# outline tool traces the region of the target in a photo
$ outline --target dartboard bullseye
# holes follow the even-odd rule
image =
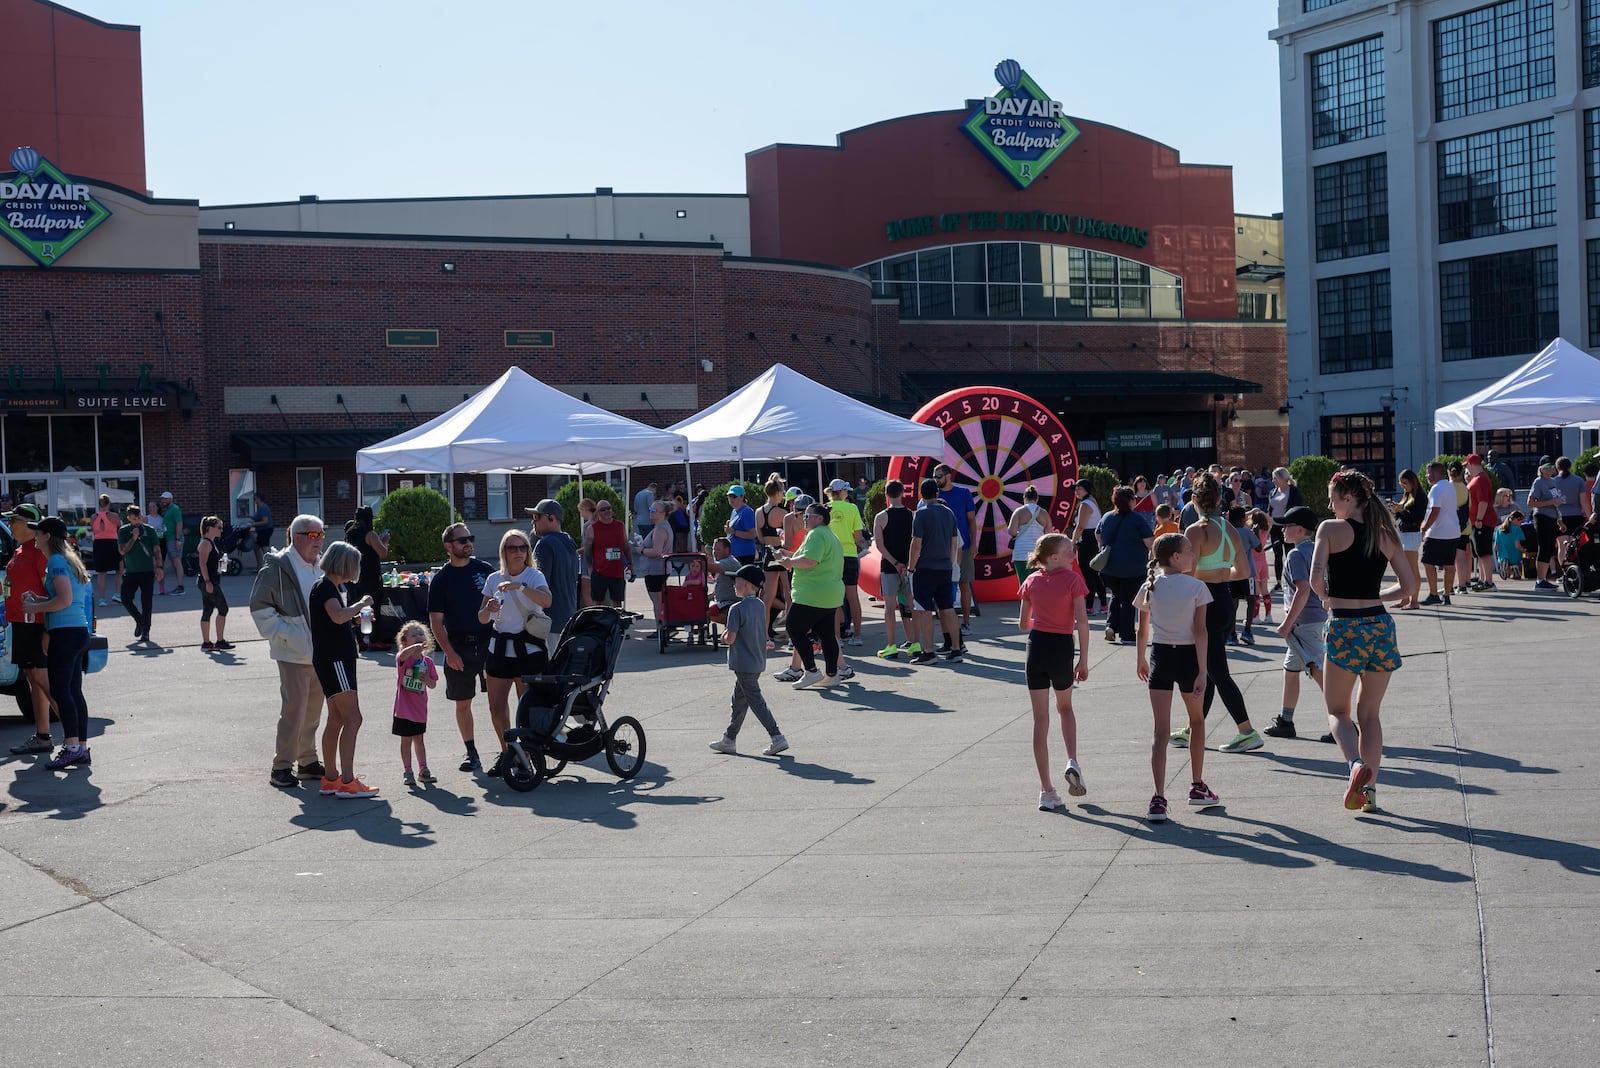
[[[914,415],[913,420],[941,428],[946,440],[943,458],[892,458],[888,474],[906,484],[908,495],[915,496],[917,485],[941,460],[953,469],[955,484],[966,487],[974,496],[974,595],[979,601],[1014,600],[1017,592],[1007,525],[1030,485],[1035,488],[1056,529],[1063,529],[1069,520],[1073,501],[1071,486],[1078,476],[1078,456],[1070,435],[1052,412],[1028,396],[1005,388],[980,386],[960,389],[938,397]]]

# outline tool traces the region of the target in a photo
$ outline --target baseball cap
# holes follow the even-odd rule
[[[173,500],[173,494],[169,491],[164,491],[160,496],[160,500]]]
[[[726,496],[743,498],[745,495],[745,489],[743,485],[735,483],[727,490]]]
[[[833,492],[841,492],[850,490],[850,484],[846,481],[842,479],[836,478],[829,483],[828,489]]]
[[[1483,461],[1483,457],[1477,453],[1472,453],[1466,456],[1465,461],[1466,463],[1482,465]]]
[[[785,500],[789,501],[793,501],[801,495],[801,492],[798,487],[789,487],[786,491],[785,496]]]
[[[560,520],[564,520],[564,510],[562,505],[553,499],[546,498],[539,501],[534,507],[524,509],[528,514],[537,516],[542,515],[549,516]]]
[[[1318,527],[1320,520],[1316,513],[1308,507],[1302,506],[1297,506],[1288,510],[1278,522],[1280,526],[1285,525],[1295,525],[1314,532]]]
[[[1545,455],[1540,457],[1538,464],[1539,467],[1551,467],[1555,466],[1553,458],[1547,455]]]
[[[41,511],[36,507],[29,504],[18,505],[13,511],[6,512],[0,517],[9,520],[16,518],[21,518],[31,523],[36,522],[41,519]]]
[[[60,538],[66,538],[68,534],[68,528],[64,521],[58,516],[47,516],[42,519],[28,523],[29,529],[35,529]]]
[[[745,581],[759,588],[764,584],[764,572],[760,566],[753,564],[748,564],[739,568],[735,573],[735,578]]]
[[[801,493],[795,498],[793,502],[796,509],[803,510],[811,505],[815,503],[814,498],[807,494]]]

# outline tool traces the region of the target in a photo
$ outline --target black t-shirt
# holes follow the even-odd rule
[[[357,645],[351,623],[335,623],[329,615],[326,606],[330,601],[337,605],[344,605],[338,588],[325,574],[312,588],[309,599],[310,623],[314,663],[329,663],[354,660],[357,655]]]
[[[428,612],[441,612],[447,636],[478,636],[486,638],[493,633],[493,623],[481,623],[478,619],[478,611],[482,603],[484,581],[495,569],[483,560],[473,558],[465,566],[447,565],[433,575],[428,594]]]
[[[884,509],[885,524],[883,534],[884,546],[897,562],[903,564],[908,560],[913,532],[914,512],[906,507]]]

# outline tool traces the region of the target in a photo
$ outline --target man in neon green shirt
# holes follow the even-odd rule
[[[858,584],[860,568],[860,552],[867,548],[863,520],[858,507],[848,500],[850,486],[845,480],[836,478],[829,484],[827,491],[830,501],[829,527],[838,539],[844,556],[843,578],[845,593],[838,619],[840,635],[848,646],[860,647],[864,642],[859,633],[862,617]]]

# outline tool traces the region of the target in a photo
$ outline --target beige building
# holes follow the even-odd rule
[[[1283,215],[1279,213],[1271,216],[1235,214],[1238,314],[1240,319],[1282,321],[1285,317],[1283,296],[1285,268],[1283,254]]]

